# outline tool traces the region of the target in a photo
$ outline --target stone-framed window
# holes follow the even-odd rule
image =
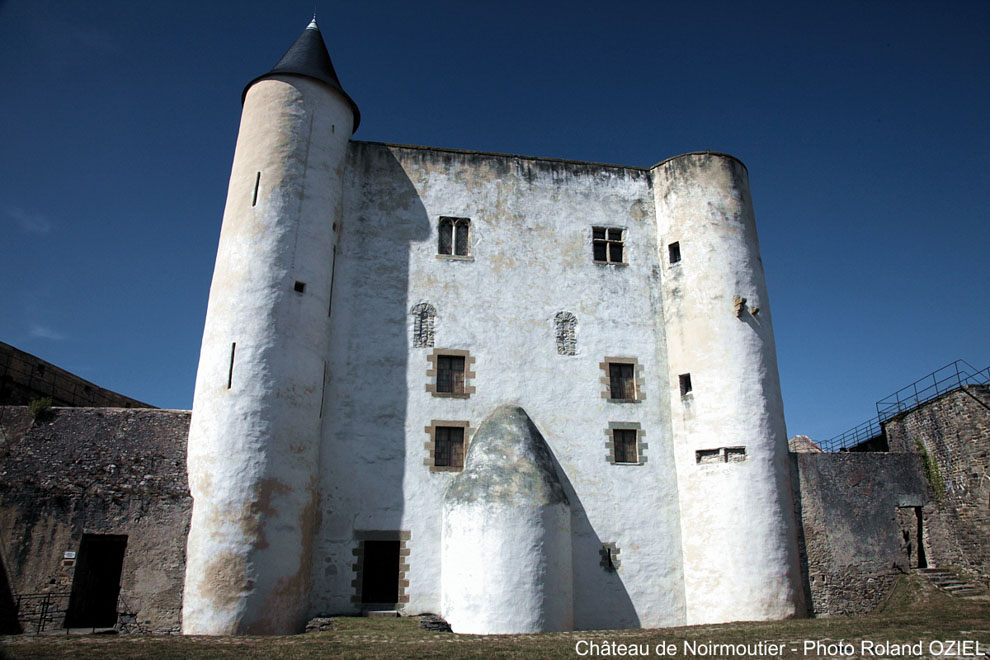
[[[351,599],[352,603],[363,609],[399,609],[410,600],[408,593],[409,558],[410,550],[408,546],[411,539],[411,532],[406,530],[354,530],[356,546],[352,552],[355,560],[352,566],[355,576],[352,585],[354,591]],[[380,596],[383,590],[390,592]]]
[[[576,330],[577,320],[573,313],[566,311],[560,311],[554,316],[556,348],[559,355],[567,355],[571,356],[576,355]]]
[[[649,445],[642,440],[646,433],[637,422],[609,422],[608,427],[605,431],[606,439],[606,448],[608,452],[606,456],[608,462],[617,465],[641,465],[647,463],[646,451]]]
[[[431,304],[427,302],[420,302],[411,309],[410,313],[413,317],[412,346],[418,348],[427,347],[434,348],[435,338],[435,330],[436,308]]]
[[[625,253],[625,230],[621,228],[594,226],[592,230],[593,259],[594,263],[611,264],[626,264]]]
[[[468,398],[476,391],[472,383],[476,375],[472,369],[475,359],[467,350],[455,349],[435,349],[427,356],[430,366],[427,371],[427,377],[431,380],[426,385],[426,391],[437,397]]]
[[[471,220],[468,218],[441,216],[438,222],[438,257],[455,257],[470,258],[470,230]]]
[[[696,463],[701,464],[714,464],[744,462],[747,459],[746,448],[741,446],[725,447],[708,449],[696,450]]]
[[[472,430],[468,421],[458,420],[431,420],[431,425],[424,428],[429,438],[424,447],[429,454],[423,463],[433,472],[462,471],[470,437]]]
[[[641,367],[636,357],[606,357],[599,365],[604,374],[600,380],[604,387],[601,397],[610,402],[621,403],[635,403],[645,400],[644,383]]]
[[[621,566],[621,562],[619,558],[620,550],[615,542],[603,542],[600,551],[601,561],[600,566],[608,572],[615,572],[619,570]]]

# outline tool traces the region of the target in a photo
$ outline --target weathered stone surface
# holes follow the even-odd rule
[[[148,409],[56,408],[50,421],[32,425],[27,407],[4,406],[0,408],[0,426],[6,441],[0,448],[0,530],[13,594],[56,593],[55,606],[63,609],[47,627],[60,627],[74,575],[74,560],[66,559],[65,552],[77,552],[83,534],[122,534],[127,536],[120,593],[122,605],[140,630],[177,632],[180,619],[182,579],[185,563],[185,536],[188,531],[191,501],[186,484],[185,451],[189,412]],[[26,631],[36,625],[28,607],[21,609]]]
[[[906,572],[911,566],[901,535],[897,516],[899,507],[923,506],[929,497],[917,456],[908,454],[874,453],[791,453],[795,482],[800,487],[795,493],[795,505],[803,525],[803,564],[807,589],[810,594],[810,613],[816,616],[860,614],[871,611],[886,598],[897,575]]]
[[[517,406],[501,406],[486,418],[473,437],[467,452],[465,468],[452,482],[445,495],[446,505],[479,501],[524,506],[537,506],[557,504],[569,505],[545,440],[523,409]]]

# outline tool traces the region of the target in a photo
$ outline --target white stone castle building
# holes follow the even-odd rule
[[[790,617],[804,613],[775,346],[746,170],[734,157],[709,152],[680,155],[647,168],[355,141],[359,109],[341,87],[314,19],[276,67],[247,85],[206,320],[188,448],[189,479],[194,502],[182,615],[189,634],[298,633],[310,616],[384,609],[443,615],[457,632],[492,633],[663,626]]]

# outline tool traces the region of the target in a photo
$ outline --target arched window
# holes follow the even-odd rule
[[[435,342],[434,331],[436,312],[435,307],[426,302],[421,302],[412,308],[411,313],[413,316],[413,338],[412,336],[413,347],[433,347]]]
[[[576,355],[576,318],[572,313],[565,311],[560,311],[555,316],[555,335],[558,355]]]
[[[438,254],[450,256],[470,256],[470,218],[440,217],[438,231]]]

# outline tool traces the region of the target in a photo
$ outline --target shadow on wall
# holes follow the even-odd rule
[[[17,612],[16,607],[11,590],[3,554],[0,554],[0,634],[20,634],[22,630],[17,618]]]
[[[413,301],[408,299],[411,244],[430,237],[430,222],[419,195],[393,153],[385,145],[352,141],[348,148],[342,219],[337,241],[331,319],[331,338],[321,460],[321,504],[322,524],[313,569],[313,612],[355,612],[372,603],[362,593],[366,580],[364,563],[380,553],[364,554],[369,541],[388,543],[400,541],[406,496],[403,491],[408,397],[406,378],[411,338],[406,329]],[[385,567],[397,585],[399,606],[406,598],[401,562],[398,570],[393,566]],[[416,537],[401,539],[415,553]],[[384,585],[376,583],[376,591],[381,593]]]
[[[609,568],[602,540],[595,531],[585,512],[584,506],[560,464],[551,452],[556,470],[570,503],[571,512],[573,589],[574,611],[574,629],[579,630],[640,628],[640,621],[622,579],[621,548],[617,558],[618,568]]]

